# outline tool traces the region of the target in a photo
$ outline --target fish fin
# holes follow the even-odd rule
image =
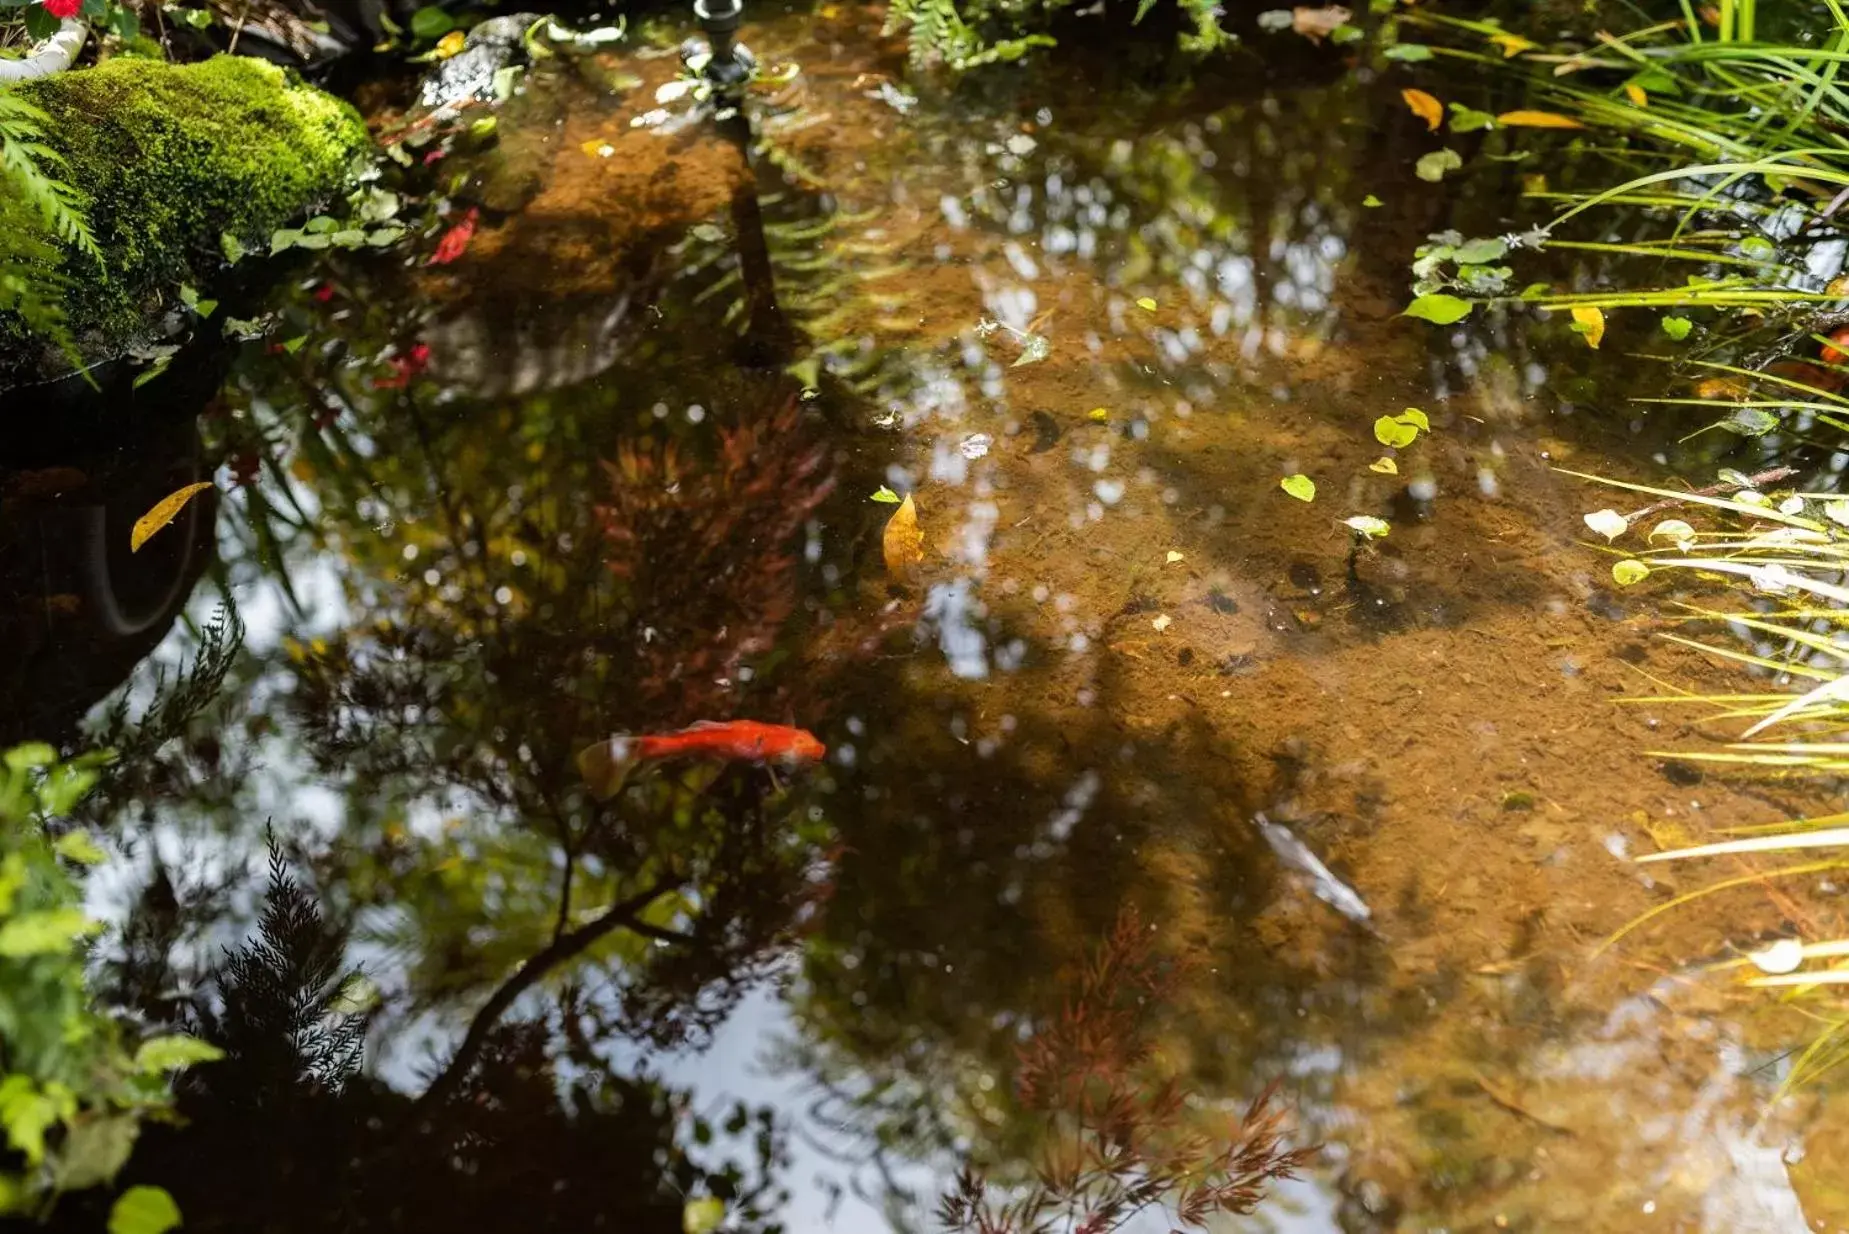
[[[592,796],[599,801],[606,800],[615,795],[623,785],[633,764],[632,743],[627,737],[618,736],[594,743],[578,753],[576,760],[577,767]]]

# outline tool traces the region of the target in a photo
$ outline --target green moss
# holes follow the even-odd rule
[[[67,161],[61,177],[89,196],[92,226],[105,257],[105,269],[76,254],[65,261],[73,285],[66,304],[72,329],[89,350],[117,346],[145,326],[150,308],[171,299],[180,283],[203,286],[224,263],[219,236],[226,231],[263,250],[269,233],[340,188],[355,157],[370,141],[362,122],[350,105],[294,80],[278,67],[246,57],[223,56],[188,66],[126,57],[26,84],[18,90],[52,117],[46,140]]]

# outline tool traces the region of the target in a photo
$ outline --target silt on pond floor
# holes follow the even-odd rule
[[[872,15],[768,19],[750,33],[770,76],[800,66],[767,102],[757,170],[677,91],[670,47],[538,71],[500,118],[494,144],[443,159],[453,209],[479,211],[466,247],[439,265],[335,257],[276,302],[300,348],[249,346],[205,409],[201,432],[256,471],[216,507],[218,556],[188,609],[201,625],[229,592],[247,630],[216,702],[126,772],[111,809],[127,899],[161,862],[181,881],[177,953],[197,960],[246,924],[270,817],[375,988],[367,1073],[402,1091],[495,1092],[450,1070],[471,1016],[535,955],[561,961],[496,1013],[550,1017],[559,1078],[658,1070],[708,1117],[741,1091],[772,1095],[792,1146],[790,1228],[920,1225],[961,1157],[1017,1181],[1046,1133],[1011,1094],[1021,1036],[1059,1011],[1077,971],[1132,905],[1174,963],[1147,1072],[1180,1081],[1202,1120],[1241,1108],[1274,1079],[1316,1164],[1257,1219],[1285,1229],[1801,1229],[1849,1220],[1828,1179],[1841,1116],[1820,1096],[1769,1104],[1792,1027],[1694,971],[1732,952],[1712,924],[1681,919],[1598,945],[1679,887],[1624,860],[1654,845],[1814,811],[1800,795],[1644,756],[1713,739],[1667,707],[1618,706],[1623,697],[1721,680],[1712,663],[1651,636],[1653,613],[1618,591],[1580,516],[1599,501],[1555,467],[1654,478],[1677,426],[1630,431],[1606,415],[1637,375],[1554,340],[1428,331],[1399,318],[1405,255],[1425,232],[1513,225],[1511,201],[1449,201],[1414,181],[1394,84],[1346,75],[1191,85],[1032,71],[936,94],[906,82]],[[584,799],[570,757],[589,739],[739,717],[802,725],[831,746],[815,775],[681,765],[640,777],[607,808]],[[923,560],[894,576],[882,560],[883,488],[914,500]],[[1839,916],[1826,889],[1738,890],[1744,914],[1827,923]],[[41,593],[39,668],[101,661]],[[181,627],[133,677],[134,714],[199,641]],[[66,725],[127,669],[66,676]],[[1373,426],[1412,407],[1429,427],[1390,448]],[[653,888],[630,927],[590,936],[611,905]],[[777,309],[767,320],[752,253],[773,272]],[[576,1158],[524,1162],[573,1184]],[[15,698],[48,678],[8,677]]]

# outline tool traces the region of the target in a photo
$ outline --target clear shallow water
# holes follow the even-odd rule
[[[1613,700],[1722,678],[1650,631],[1586,544],[1580,514],[1605,503],[1554,465],[1658,479],[1661,460],[1698,468],[1679,427],[1614,415],[1636,367],[1591,356],[1559,322],[1446,333],[1399,320],[1407,253],[1428,230],[1501,231],[1522,219],[1510,185],[1486,179],[1440,195],[1407,174],[1422,145],[1389,80],[1365,81],[1332,61],[1221,81],[1085,59],[912,98],[867,16],[767,20],[750,37],[766,64],[801,70],[766,106],[777,155],[749,177],[735,148],[655,97],[677,66],[667,47],[542,72],[500,118],[497,143],[436,162],[429,189],[484,213],[454,264],[335,256],[278,294],[270,339],[200,360],[197,430],[167,429],[160,480],[91,459],[44,460],[7,478],[12,497],[18,734],[72,738],[79,715],[123,681],[137,714],[229,594],[245,629],[213,703],[129,764],[106,809],[120,849],[112,906],[171,928],[129,954],[125,985],[185,993],[259,910],[269,823],[373,987],[363,1078],[294,1086],[281,1105],[238,1101],[248,1068],[145,1163],[201,1228],[287,1220],[288,1200],[216,1191],[184,1163],[212,1159],[313,1195],[408,1116],[426,1139],[340,1193],[345,1228],[422,1226],[449,1212],[482,1223],[677,1229],[681,1160],[755,1159],[755,1121],[724,1131],[733,1100],[770,1106],[788,1229],[918,1227],[964,1158],[1017,1181],[1051,1134],[1013,1095],[1022,1039],[1057,1015],[1127,906],[1175,966],[1151,1008],[1147,1083],[1176,1078],[1204,1124],[1279,1081],[1296,1141],[1327,1145],[1309,1176],[1251,1221],[1281,1229],[1792,1229],[1841,1215],[1827,1186],[1836,1112],[1816,1097],[1769,1105],[1794,1027],[1685,970],[1728,952],[1713,918],[1687,916],[1595,955],[1598,942],[1667,894],[1620,859],[1660,838],[1780,819],[1814,806],[1790,793],[1690,776],[1643,753],[1703,741],[1674,711]],[[97,617],[95,582],[50,573],[80,488],[123,529],[180,475],[215,464],[226,495],[150,561],[116,561],[118,587],[191,589],[182,625]],[[571,756],[593,738],[741,717],[802,725],[832,749],[812,774],[677,764],[603,808],[584,797]],[[1334,912],[1251,825],[1265,811],[1370,907],[1367,929]],[[916,497],[925,560],[903,580],[881,563],[882,484]],[[1741,893],[1733,920],[1831,920],[1828,888]],[[1416,405],[1434,426],[1383,476],[1372,421]],[[505,1064],[473,1079],[451,1065],[470,1025],[546,1024],[462,1048]],[[777,310],[737,273],[761,211]],[[1394,532],[1358,554],[1341,518],[1385,517]],[[620,928],[595,933],[611,905],[657,890]],[[179,911],[144,893],[159,856]],[[1278,489],[1297,471],[1319,483],[1307,506]],[[1046,339],[1045,359],[1019,365],[1027,332]]]

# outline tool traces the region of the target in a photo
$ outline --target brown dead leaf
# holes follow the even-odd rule
[[[1427,92],[1412,88],[1401,90],[1401,95],[1407,106],[1415,115],[1427,122],[1429,130],[1436,131],[1443,122],[1444,112],[1443,106],[1437,98]]]
[[[923,537],[912,496],[908,494],[885,526],[882,539],[883,557],[889,573],[897,577],[905,577],[912,568],[923,561]]]
[[[170,523],[194,496],[214,486],[209,480],[185,486],[163,499],[136,521],[131,530],[130,552],[138,551],[147,540]]]
[[[1338,5],[1320,7],[1297,6],[1292,10],[1292,29],[1296,33],[1318,43],[1338,28],[1348,22],[1352,16],[1351,9]]]

